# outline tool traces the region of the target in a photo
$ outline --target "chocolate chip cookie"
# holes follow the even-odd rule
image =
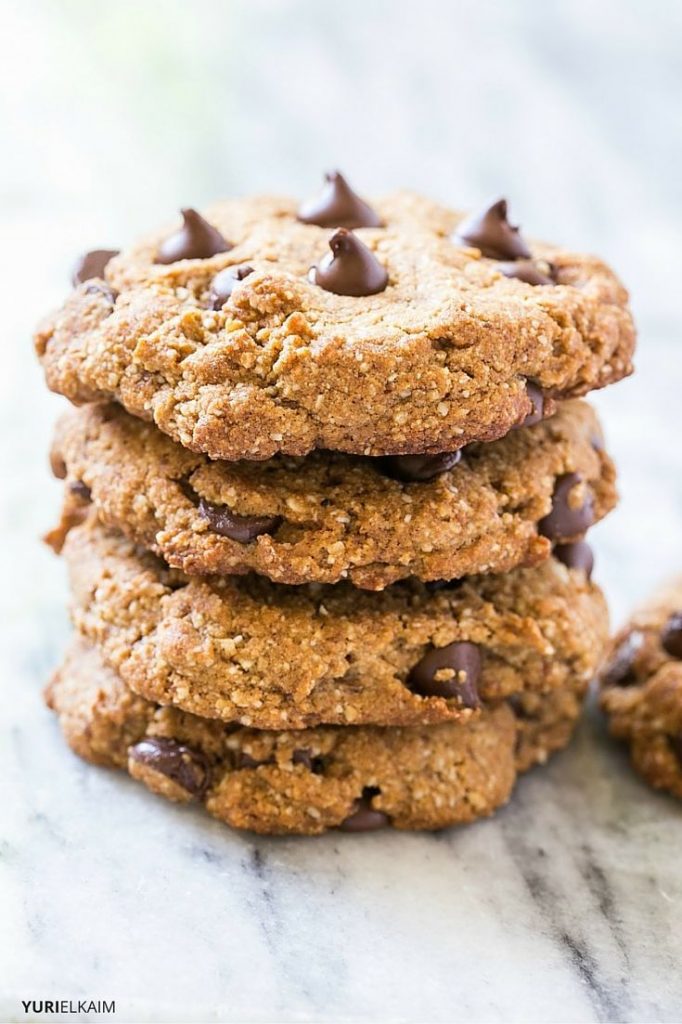
[[[534,564],[549,556],[552,546],[578,540],[584,529],[612,509],[616,500],[613,464],[603,450],[597,416],[584,402],[563,402],[554,417],[510,433],[498,442],[468,446],[459,457],[389,457],[381,459],[320,452],[303,457],[277,456],[262,462],[216,462],[181,447],[157,430],[114,405],[90,406],[67,413],[58,424],[52,455],[53,468],[67,481],[63,526],[51,535],[58,548],[65,528],[92,502],[101,520],[189,574],[258,573],[283,584],[350,582],[375,591],[411,575],[424,580],[450,579]]]
[[[505,575],[471,577],[455,585],[434,586],[413,581],[398,583],[377,594],[360,591],[347,583],[285,587],[259,577],[187,577],[92,518],[69,532],[64,545],[73,594],[72,616],[79,631],[100,648],[104,658],[134,691],[160,704],[173,704],[194,714],[266,729],[302,728],[320,724],[413,725],[474,718],[482,705],[527,691],[542,692],[565,688],[572,679],[587,684],[600,662],[608,630],[606,603],[583,566],[571,568],[557,558]]]
[[[91,647],[80,641],[75,643],[45,692],[48,704],[57,714],[68,743],[79,756],[97,764],[122,768],[155,793],[177,802],[201,801],[210,814],[232,826],[263,833],[318,834],[334,827],[348,832],[369,831],[391,826],[400,829],[438,829],[489,815],[508,799],[517,775],[569,741],[581,704],[573,689],[532,696],[533,706],[513,708],[508,702],[487,709],[469,723],[449,723],[427,728],[325,727],[295,732],[264,732],[231,726],[148,701],[132,692]]]
[[[370,204],[359,198],[339,175],[332,175],[322,198],[301,205],[289,199],[262,197],[222,202],[204,212],[184,209],[182,225],[168,227],[106,261],[109,250],[99,250],[79,262],[74,293],[38,330],[35,343],[50,387],[78,403],[115,399],[134,415],[148,420],[186,447],[220,460],[267,459],[278,453],[301,456],[316,448],[368,455],[439,454],[500,437],[535,412],[537,402],[582,395],[629,375],[635,334],[624,287],[601,260],[538,242],[527,244],[509,220],[504,200],[469,218],[414,194],[401,193]]]
[[[602,676],[601,706],[608,716],[610,730],[614,736],[628,743],[634,768],[654,787],[667,790],[682,799],[682,576],[661,589],[640,609],[614,638],[610,657]]]

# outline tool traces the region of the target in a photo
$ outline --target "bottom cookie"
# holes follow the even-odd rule
[[[634,767],[652,787],[668,791],[682,799],[682,576],[661,589],[637,612],[613,640],[610,657],[602,676],[601,706],[609,718],[609,727],[612,734],[628,743]]]
[[[289,732],[259,731],[204,719],[171,707],[162,707],[136,695],[101,660],[96,650],[77,640],[46,689],[47,704],[56,712],[68,743],[77,754],[93,763],[123,768],[154,792],[175,801],[201,800],[212,815],[236,828],[275,834],[318,834],[335,827],[347,831],[367,831],[391,825],[400,829],[437,829],[489,815],[508,799],[517,775],[568,743],[580,712],[581,694],[563,690],[543,695],[530,694],[485,710],[469,724],[448,723],[427,727],[325,727]]]

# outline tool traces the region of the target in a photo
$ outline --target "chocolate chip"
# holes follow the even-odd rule
[[[89,501],[91,496],[91,490],[82,480],[77,480],[69,483],[69,491],[83,500]]]
[[[586,492],[582,503],[575,508],[570,502],[570,496],[576,486],[582,482],[582,477],[576,473],[569,473],[561,476],[556,480],[552,501],[551,512],[538,523],[538,529],[540,534],[552,540],[567,540],[583,533],[594,523],[594,500],[590,491]]]
[[[500,264],[499,269],[504,276],[519,280],[533,286],[543,286],[554,285],[555,281],[552,275],[552,265],[545,261],[540,261],[525,259],[519,259],[514,262]]]
[[[506,199],[500,199],[482,212],[471,216],[460,224],[456,232],[456,239],[468,246],[478,248],[485,257],[501,260],[515,260],[519,258],[530,258],[531,253],[519,232],[518,226],[512,226],[508,220],[508,208]]]
[[[363,790],[362,797],[355,803],[353,812],[337,827],[341,830],[348,832],[359,832],[372,831],[384,828],[390,825],[390,819],[387,814],[372,807],[372,798],[380,792],[374,787],[368,787]]]
[[[73,269],[71,279],[74,287],[91,279],[96,278],[102,278],[106,267],[110,260],[118,254],[120,250],[106,250],[95,250],[87,252],[80,257]]]
[[[682,612],[677,611],[671,614],[664,627],[661,636],[661,642],[664,649],[668,654],[677,659],[682,659]]]
[[[450,470],[460,461],[462,451],[432,455],[413,455],[380,457],[377,461],[379,466],[385,475],[402,482],[421,482],[430,480]]]
[[[643,643],[643,635],[638,631],[634,631],[625,637],[614,651],[602,675],[603,686],[618,686],[625,687],[636,684],[638,680],[634,665],[636,657]]]
[[[299,221],[327,228],[343,227],[350,229],[365,227],[381,227],[381,221],[375,211],[353,191],[346,180],[340,172],[335,171],[325,174],[325,186],[319,196],[300,205],[297,216]]]
[[[209,774],[208,764],[203,754],[186,746],[171,738],[159,737],[147,737],[130,748],[129,755],[133,760],[164,775],[193,796],[200,797],[207,787]]]
[[[215,276],[210,284],[209,299],[214,310],[219,310],[230,297],[236,285],[252,273],[254,268],[246,264],[226,268]]]
[[[443,647],[430,649],[412,669],[408,677],[407,684],[416,693],[423,696],[434,696],[448,698],[457,698],[464,708],[477,708],[480,704],[477,688],[481,670],[481,655],[477,645],[469,642],[455,642]]]
[[[260,535],[272,533],[282,523],[282,518],[278,516],[242,516],[232,513],[227,507],[213,505],[201,497],[198,507],[199,514],[206,520],[214,531],[220,535],[241,543],[249,543]]]
[[[570,569],[578,569],[584,571],[588,579],[591,579],[594,563],[594,558],[592,550],[587,542],[582,540],[558,545],[554,549],[554,553],[555,557]]]
[[[517,428],[535,425],[544,418],[544,407],[545,401],[543,393],[539,386],[529,381],[526,384],[526,393],[532,407],[530,411],[521,423],[517,424]]]
[[[388,284],[388,275],[385,269],[363,242],[347,229],[341,227],[329,240],[331,255],[326,256],[316,267],[311,268],[310,280],[325,290],[340,295],[360,297],[382,292]]]
[[[292,763],[295,765],[302,765],[314,774],[322,774],[324,765],[322,757],[314,757],[309,749],[296,749],[292,755]]]
[[[209,223],[195,209],[187,208],[181,210],[184,225],[160,245],[155,258],[156,263],[168,264],[187,259],[205,259],[222,252],[228,251],[234,247]]]

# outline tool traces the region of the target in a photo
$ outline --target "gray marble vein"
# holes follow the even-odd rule
[[[682,567],[682,317],[680,313],[682,8],[676,2],[624,0],[490,3],[396,2],[321,4],[309,0],[89,2],[27,0],[2,4],[0,213],[3,298],[3,369],[0,375],[0,486],[2,525],[0,777],[0,1019],[24,1020],[21,998],[117,999],[118,1020],[539,1022],[674,1021],[682,1020],[682,807],[644,788],[593,708],[570,749],[522,781],[508,807],[492,820],[436,835],[331,835],[315,841],[257,839],[232,833],[193,810],[165,805],[126,777],[85,766],[66,751],[39,692],[68,637],[64,570],[36,539],[55,520],[61,488],[49,478],[45,453],[60,400],[46,393],[30,350],[29,333],[40,312],[62,300],[73,255],[84,247],[125,242],[183,205],[253,189],[311,192],[322,168],[339,164],[366,193],[408,184],[464,206],[504,190],[528,231],[605,254],[630,285],[641,330],[637,377],[596,397],[620,471],[622,506],[593,533],[601,579],[618,622],[660,577]]]

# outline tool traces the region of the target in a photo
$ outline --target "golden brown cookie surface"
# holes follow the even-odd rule
[[[542,520],[549,515],[558,481],[568,474],[576,474],[591,508],[590,521],[598,521],[616,504],[613,464],[601,448],[598,418],[585,402],[563,402],[555,415],[535,425],[515,430],[497,442],[470,446],[452,468],[422,480],[406,480],[401,460],[382,460],[324,452],[301,458],[281,456],[261,462],[214,462],[179,446],[151,425],[134,418],[115,405],[92,406],[66,413],[57,427],[52,462],[60,475],[66,475],[66,520],[92,502],[101,520],[189,574],[258,573],[283,584],[334,583],[344,578],[365,589],[378,589],[411,575],[424,580],[452,579],[483,572],[502,572],[547,558],[553,545],[576,537],[570,524],[562,537],[542,535]],[[418,465],[416,472],[433,473],[433,466]]]
[[[615,637],[611,646],[611,653],[602,676],[601,705],[608,717],[610,732],[629,745],[631,757],[636,770],[654,787],[667,790],[682,799],[682,577],[660,588],[632,617],[628,623]]]
[[[97,764],[120,767],[161,796],[178,802],[201,801],[211,814],[232,826],[264,833],[317,834],[333,827],[358,832],[391,826],[401,829],[437,829],[487,816],[508,799],[517,774],[568,743],[579,713],[580,699],[570,690],[553,692],[514,712],[508,704],[501,704],[468,724],[451,723],[425,728],[325,727],[295,732],[266,732],[234,727],[149,702],[131,692],[92,648],[77,640],[48,687],[45,698],[57,714],[68,743],[78,755]]]
[[[115,257],[105,267],[106,283],[86,280],[37,333],[36,344],[50,387],[78,403],[114,399],[189,448],[223,459],[266,459],[279,452],[300,456],[316,448],[375,455],[453,451],[471,442],[500,438],[532,411],[528,382],[550,398],[577,397],[631,373],[634,331],[624,288],[610,269],[598,259],[535,243],[532,254],[553,265],[553,283],[541,285],[505,275],[507,264],[463,245],[454,234],[462,216],[419,196],[403,192],[373,204],[383,226],[358,228],[356,236],[388,284],[373,294],[336,294],[309,277],[310,266],[323,264],[333,230],[298,221],[293,200],[262,197],[218,203],[204,214],[228,245],[175,246],[172,226]],[[233,268],[235,280],[228,289],[216,275]],[[168,262],[167,257],[194,251],[208,255]]]
[[[200,715],[267,729],[310,727],[319,723],[406,725],[475,718],[480,706],[528,690],[540,693],[566,687],[573,678],[586,685],[599,665],[608,630],[607,610],[601,593],[581,568],[570,569],[553,557],[534,569],[520,569],[503,576],[479,576],[439,589],[415,582],[397,584],[377,594],[360,591],[348,584],[285,587],[258,577],[186,577],[93,520],[71,530],[63,547],[73,590],[72,616],[79,631],[97,645],[106,660],[133,690],[158,703],[171,704]]]

